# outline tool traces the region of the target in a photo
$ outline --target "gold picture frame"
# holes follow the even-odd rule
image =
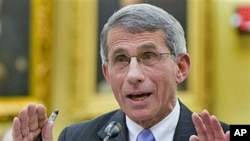
[[[30,44],[29,48],[30,54],[29,66],[31,66],[29,69],[29,93],[22,97],[17,96],[7,97],[9,96],[0,97],[0,120],[7,120],[11,119],[16,116],[22,107],[26,106],[30,102],[36,103],[40,103],[47,104],[45,99],[49,96],[50,82],[51,63],[52,43],[53,40],[52,35],[52,19],[53,1],[49,0],[29,0],[30,10],[30,34]]]

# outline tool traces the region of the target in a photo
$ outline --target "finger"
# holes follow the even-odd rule
[[[200,140],[203,141],[207,141],[207,136],[205,127],[202,120],[198,114],[197,113],[193,113],[192,115],[192,119],[195,126],[196,131]]]
[[[218,119],[213,115],[212,114],[211,118],[210,118],[213,129],[214,134],[215,138],[216,141],[223,141],[225,136],[224,132]]]
[[[224,141],[230,141],[230,131],[227,131],[225,135]]]
[[[52,121],[50,121],[45,124],[43,129],[42,130],[42,135],[43,141],[53,141],[53,136],[52,132],[54,124],[54,122]]]
[[[28,119],[28,113],[26,108],[25,108],[21,109],[21,110],[18,117],[19,117],[19,118],[21,125],[21,132],[22,136],[27,136],[29,134]]]
[[[199,139],[196,135],[192,135],[191,137],[190,135],[189,141],[201,141]]]
[[[12,128],[13,126],[12,131],[12,135],[13,141],[21,141],[22,140],[21,127],[21,122],[20,121],[16,116],[13,120],[13,124]]]
[[[30,131],[34,131],[38,130],[38,116],[36,112],[36,105],[34,104],[29,104],[27,108],[28,112],[29,124],[29,129]]]
[[[47,121],[47,116],[45,107],[41,104],[37,106],[38,121],[39,125],[38,124],[39,128],[43,128],[43,127]]]
[[[214,140],[214,134],[213,129],[211,125],[210,119],[210,115],[207,110],[204,110],[201,115],[202,119],[206,129],[206,132],[208,140],[210,141]]]

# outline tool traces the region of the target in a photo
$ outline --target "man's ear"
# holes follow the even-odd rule
[[[176,75],[176,83],[178,83],[178,84],[184,81],[187,77],[189,73],[191,63],[190,61],[190,57],[188,53],[184,53],[180,55],[179,56],[176,63],[177,63],[177,67],[178,67]]]
[[[102,65],[102,71],[107,83],[110,84],[110,79],[109,75],[108,64],[104,63]]]

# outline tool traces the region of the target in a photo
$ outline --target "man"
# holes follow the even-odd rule
[[[140,141],[141,134],[147,133],[147,139],[151,138],[156,141],[189,141],[229,141],[229,125],[218,121],[215,116],[211,116],[205,109],[200,116],[190,111],[177,97],[177,84],[181,83],[187,78],[190,67],[190,57],[186,50],[184,32],[178,21],[165,11],[149,4],[136,4],[127,6],[113,14],[105,25],[101,34],[101,55],[103,63],[102,68],[106,80],[111,87],[115,97],[121,109],[106,114],[89,121],[78,123],[65,128],[59,136],[59,141],[93,141],[104,140],[105,136],[105,129],[111,121],[115,121],[120,123],[121,129],[116,137],[109,137],[115,141]],[[47,121],[45,109],[43,105],[38,105],[30,104],[28,107],[20,111],[19,116],[14,119],[13,124],[13,138],[15,141],[30,140],[35,140],[40,132],[42,132],[43,141],[52,141],[52,129],[53,123]],[[141,140],[146,141],[146,139]]]

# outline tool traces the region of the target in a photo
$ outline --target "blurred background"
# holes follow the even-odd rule
[[[56,139],[63,128],[72,123],[93,118],[108,111],[119,108],[109,88],[106,84],[101,71],[101,63],[99,55],[99,34],[108,17],[123,6],[134,3],[150,3],[163,8],[179,20],[185,31],[186,35],[188,52],[190,53],[192,63],[190,76],[179,88],[178,95],[180,99],[194,111],[200,113],[203,109],[207,109],[221,120],[230,124],[250,124],[250,0],[0,0],[0,138],[9,133],[13,118],[18,115],[19,110],[29,103],[44,104],[47,108],[48,116],[56,108],[60,110],[58,118],[55,123],[54,134]]]

